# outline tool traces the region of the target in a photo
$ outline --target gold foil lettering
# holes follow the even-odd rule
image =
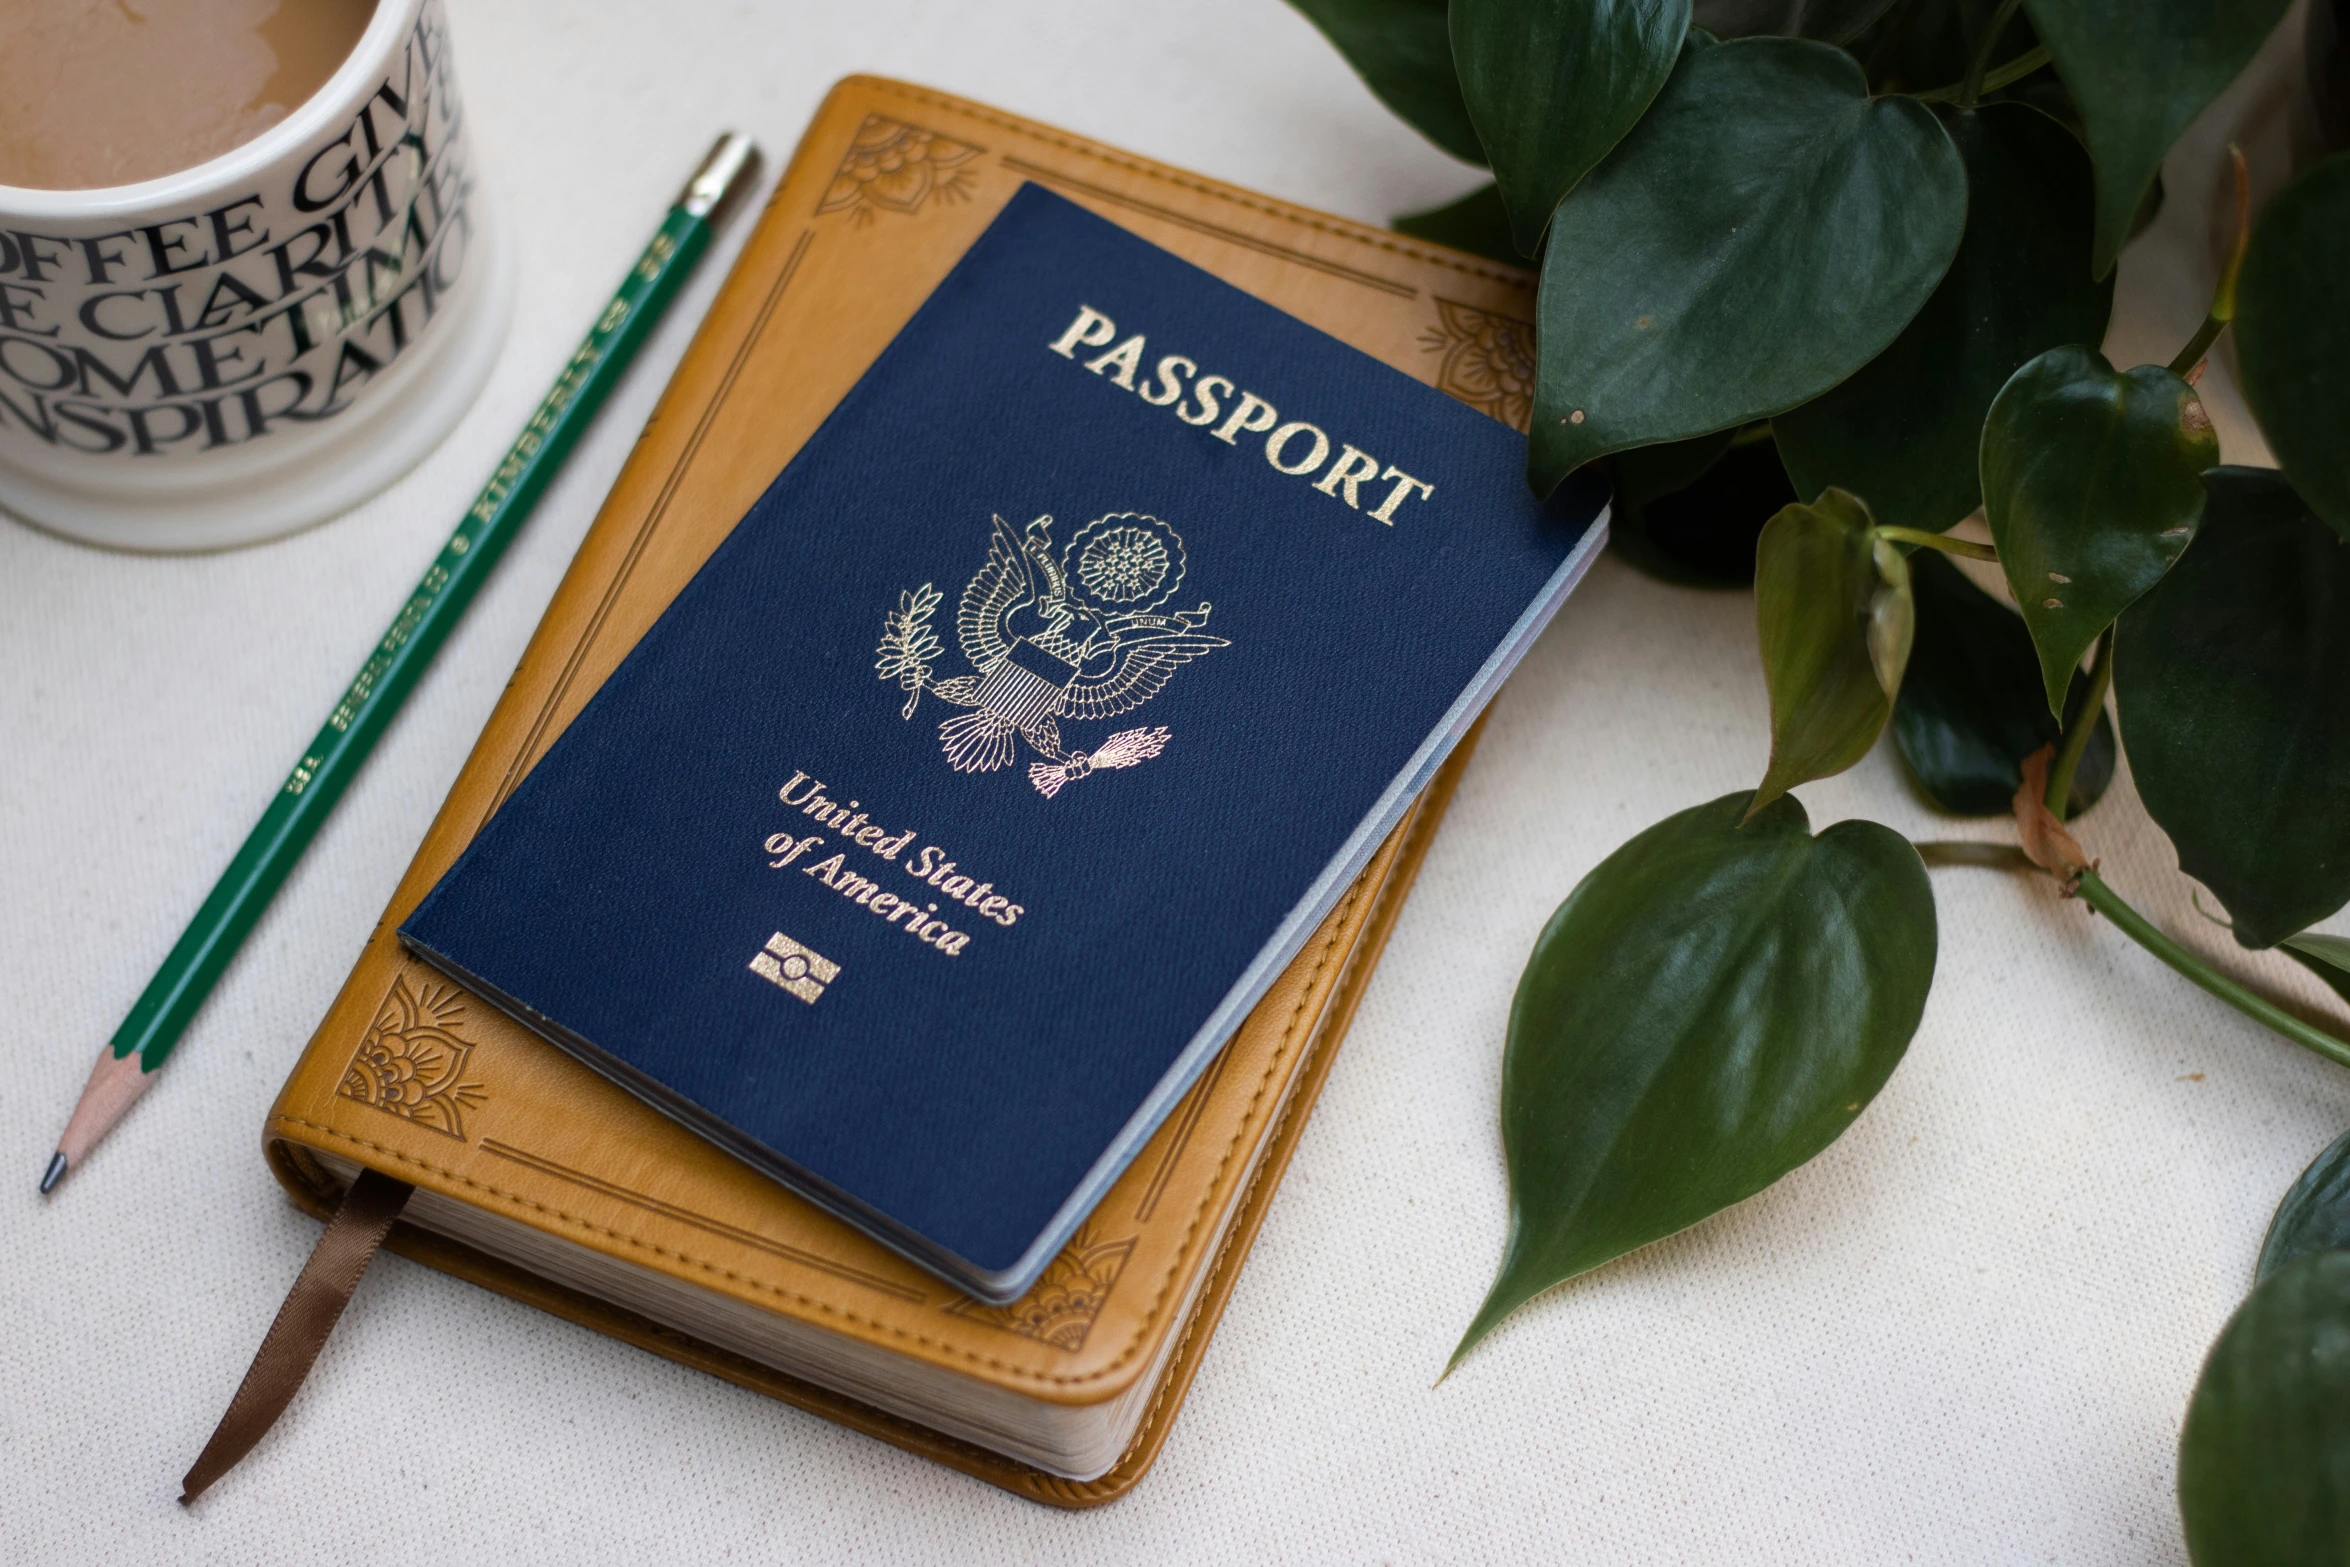
[[[1322,427],[1299,419],[1283,424],[1274,403],[1223,375],[1200,375],[1196,361],[1179,354],[1166,354],[1157,360],[1154,383],[1138,385],[1147,339],[1140,332],[1118,339],[1115,321],[1089,305],[1080,305],[1077,315],[1047,349],[1062,357],[1076,361],[1078,348],[1104,348],[1105,352],[1081,362],[1084,369],[1136,395],[1151,407],[1173,407],[1177,418],[1235,446],[1241,434],[1266,435],[1265,455],[1269,465],[1286,476],[1309,477],[1320,471],[1311,488],[1361,511],[1360,484],[1368,482],[1398,481],[1369,515],[1391,527],[1402,504],[1414,495],[1432,500],[1435,487],[1377,459],[1351,443],[1341,443],[1341,456],[1323,472],[1334,441]],[[1225,398],[1234,394],[1239,398],[1227,416]]]

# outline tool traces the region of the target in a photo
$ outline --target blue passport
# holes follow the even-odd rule
[[[1039,186],[1025,186],[986,230],[400,928],[408,947],[659,1109],[976,1296],[1009,1301],[1034,1280],[1338,899],[1576,582],[1604,536],[1605,486],[1580,476],[1544,504],[1526,492],[1521,435]]]

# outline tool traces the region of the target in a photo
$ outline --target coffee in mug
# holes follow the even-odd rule
[[[254,139],[312,96],[351,54],[375,8],[374,0],[35,0],[0,11],[0,184],[52,190],[85,189],[135,183],[196,166]]]
[[[456,422],[493,363],[511,289],[458,96],[441,0],[0,0],[0,509],[78,538],[144,549],[208,548],[272,536],[345,510],[411,467]]]

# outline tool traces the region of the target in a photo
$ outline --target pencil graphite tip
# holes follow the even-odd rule
[[[39,1190],[41,1195],[46,1196],[50,1194],[66,1174],[69,1167],[68,1159],[63,1151],[57,1151],[53,1155],[40,1182]]]

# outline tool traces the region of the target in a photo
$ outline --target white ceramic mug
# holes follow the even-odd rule
[[[0,507],[61,534],[146,551],[214,548],[283,534],[343,511],[407,470],[454,425],[486,377],[502,335],[511,293],[510,269],[479,180],[451,65],[442,0],[382,0],[350,56],[311,98],[253,140],[201,165],[138,184],[80,191],[0,187]]]

